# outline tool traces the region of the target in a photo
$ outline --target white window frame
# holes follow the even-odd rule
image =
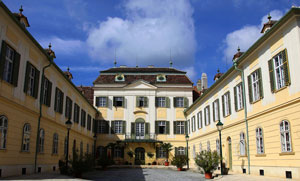
[[[6,51],[6,55],[5,59],[3,75],[3,80],[8,81],[6,82],[12,83],[13,73],[13,65],[15,54],[13,49],[8,46],[5,47],[7,47]]]
[[[197,158],[196,157],[196,148],[194,144],[193,146],[193,159]]]
[[[7,117],[3,116],[0,116],[0,149],[6,149],[7,137],[8,121]]]
[[[165,125],[167,125],[166,121],[158,121],[157,125],[158,123],[158,134],[165,134],[167,133],[167,126]],[[164,132],[162,133],[160,131],[160,127],[164,127]]]
[[[223,95],[224,96],[223,101],[224,99],[224,105],[223,103],[224,107],[224,115],[225,117],[230,115],[230,108],[229,99],[230,93],[228,92]]]
[[[104,134],[106,130],[106,126],[107,124],[105,120],[101,120],[99,121],[98,122],[98,133],[100,134]]]
[[[194,132],[196,129],[195,130],[196,126],[196,119],[194,115],[191,120],[192,120],[192,126],[191,124],[192,128],[192,132]]]
[[[114,147],[114,157],[117,158],[121,158],[122,156],[122,151],[121,147]]]
[[[236,105],[237,103],[237,110],[239,110],[243,109],[243,94],[242,85],[241,83],[239,84],[235,87],[236,91],[237,100]]]
[[[259,80],[259,76],[258,71],[254,71],[251,75],[252,91],[253,102],[254,102],[260,99],[260,93]]]
[[[56,133],[54,133],[53,138],[53,147],[52,154],[58,154],[58,134]]]
[[[263,136],[263,132],[262,128],[258,127],[256,130],[256,140],[257,150],[257,154],[263,154],[264,152],[264,143]]]
[[[31,128],[30,124],[26,123],[23,128],[23,134],[22,147],[22,151],[25,152],[29,152],[30,142],[30,136]]]
[[[285,87],[285,76],[283,60],[282,53],[279,53],[278,55],[274,57],[272,62],[273,62],[275,76],[275,80],[276,88],[277,90],[283,88],[281,87]]]
[[[202,143],[199,143],[199,151],[201,154],[202,150],[203,152]]]
[[[207,151],[211,151],[210,142],[211,141],[207,141]]]
[[[123,134],[123,121],[117,120],[118,121],[114,121],[114,133],[117,134]]]
[[[175,99],[176,103],[175,101],[175,107],[184,107],[184,97],[176,97]]]
[[[45,76],[44,78],[43,93],[43,104],[47,105],[45,104],[47,104],[47,99],[48,101],[47,97],[48,99],[48,89],[49,81]]]
[[[292,152],[291,134],[290,129],[290,124],[287,120],[283,120],[282,122],[281,120],[280,127],[281,143],[282,152]]]
[[[107,105],[107,100],[106,102],[107,98],[108,97],[98,97],[98,107],[106,107]]]
[[[210,125],[210,117],[209,112],[210,114],[209,107],[210,106],[206,106],[204,109],[205,119],[205,125]]]
[[[220,155],[220,140],[218,139],[216,139],[216,150],[219,155]]]
[[[159,147],[158,150],[158,158],[166,158],[166,151],[163,151],[165,150],[161,147]]]
[[[166,107],[166,97],[157,97],[157,98],[158,104],[157,102],[158,107]]]
[[[183,121],[177,121],[176,126],[176,134],[185,134],[185,122]]]
[[[214,121],[216,121],[220,120],[219,109],[220,108],[219,103],[219,99],[218,99],[213,102],[213,106],[214,112],[213,110],[214,116]]]
[[[202,116],[202,111],[199,111],[197,114],[198,125],[198,129],[201,129],[203,127]]]
[[[145,107],[145,97],[138,97],[138,105],[139,103],[138,107]]]
[[[246,156],[246,147],[245,134],[246,133],[242,132],[240,134],[240,155],[242,156]]]
[[[35,66],[34,68],[31,64],[30,67],[30,69],[28,81],[28,85],[27,94],[31,96],[34,96],[34,92],[35,82],[36,71]]]
[[[39,136],[39,147],[37,148],[39,148],[38,152],[41,153],[45,152],[44,151],[44,147],[45,133],[44,129],[40,129]]]
[[[186,153],[185,152],[185,148],[183,147],[178,147],[178,150],[177,151],[178,155],[185,155]]]

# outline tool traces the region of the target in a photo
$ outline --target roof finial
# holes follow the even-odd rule
[[[51,41],[48,46],[49,48],[50,51],[52,46],[51,43]]]
[[[21,15],[23,11],[22,4],[19,10],[19,11]]]
[[[69,65],[67,68],[68,73],[70,70]]]
[[[170,62],[169,62],[171,69],[173,65],[172,59],[171,50],[170,48],[170,50]]]
[[[117,64],[116,59],[116,48],[115,50],[115,55],[114,62],[114,66],[115,68]]]
[[[268,16],[268,20],[271,21],[271,17],[272,18],[269,12]]]
[[[239,45],[237,51],[240,52],[240,48]]]
[[[217,71],[219,74],[220,71],[218,67]]]

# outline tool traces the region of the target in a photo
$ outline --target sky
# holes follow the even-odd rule
[[[91,86],[101,70],[105,70],[114,66],[114,62],[116,58],[117,66],[124,65],[132,67],[138,66],[143,67],[150,65],[157,67],[170,67],[170,59],[173,63],[173,67],[187,72],[188,76],[195,84],[203,72],[207,74],[209,87],[214,83],[213,78],[219,68],[224,74],[232,65],[232,58],[239,46],[242,51],[246,51],[262,34],[260,33],[263,23],[267,22],[267,15],[271,15],[273,20],[279,20],[293,6],[300,6],[300,0],[175,0],[53,0],[49,1],[33,0],[2,0],[12,12],[18,12],[21,5],[24,9],[23,13],[28,19],[30,24],[29,31],[42,46],[46,48],[50,42],[56,55],[55,63],[64,71],[69,67],[72,74],[75,85]]]

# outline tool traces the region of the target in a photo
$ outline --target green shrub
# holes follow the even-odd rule
[[[168,162],[169,154],[170,150],[171,152],[173,148],[172,149],[173,145],[169,143],[164,143],[161,145],[162,149],[166,152],[166,159],[167,157],[166,161]]]
[[[99,164],[102,168],[103,169],[108,167],[109,166],[114,164],[114,161],[110,158],[106,156],[102,156],[99,160],[98,158],[98,166]]]
[[[79,155],[75,152],[73,152],[73,158],[70,162],[72,166],[71,171],[75,176],[79,176],[80,177],[82,173],[92,170],[92,169],[94,166],[94,159],[92,155],[91,154],[87,154],[84,156],[77,156]]]
[[[177,167],[177,168],[181,168],[187,164],[188,159],[186,155],[176,155],[171,162],[171,164]]]
[[[201,151],[199,155],[198,153],[195,159],[195,163],[201,168],[202,168],[205,173],[211,173],[215,170],[216,170],[219,164],[220,157],[217,151],[212,151],[214,152],[204,150],[206,151]]]

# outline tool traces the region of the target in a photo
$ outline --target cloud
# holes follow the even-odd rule
[[[241,51],[246,51],[262,34],[260,33],[261,29],[262,28],[264,23],[266,23],[268,14],[262,17],[261,22],[259,25],[247,25],[243,27],[228,34],[223,42],[223,60],[228,62],[232,60],[233,56],[237,51],[238,46],[240,47]],[[274,10],[270,12],[270,16],[271,15],[273,20],[278,20],[283,16],[283,12],[278,10]]]
[[[195,80],[197,77],[197,72],[193,66],[189,67],[183,68],[183,71],[187,72],[187,76],[192,80]]]
[[[66,39],[62,39],[58,37],[52,37],[49,39],[43,39],[40,41],[42,46],[46,48],[47,46],[48,48],[49,43],[51,43],[54,51],[55,51],[56,55],[59,54],[69,55],[73,53],[78,52],[76,53],[83,51],[83,49],[85,42],[81,41],[82,40]]]
[[[75,72],[85,72],[98,71],[102,69],[103,69],[103,67],[91,66],[71,66],[69,67],[65,66],[61,66],[59,67],[63,70],[68,70],[66,69],[70,68],[70,72],[74,71]]]
[[[108,17],[106,21],[101,22],[95,27],[88,31],[87,44],[90,56],[95,60],[105,63],[113,61],[115,48],[116,50],[118,64],[135,65],[137,60],[140,66],[149,64],[162,65],[168,65],[170,49],[172,53],[172,58],[175,66],[185,65],[193,63],[196,44],[193,17],[192,19],[193,9],[188,1],[182,0],[175,1],[171,0],[155,0],[151,1],[145,0],[129,0],[122,5],[125,13],[125,18],[113,17]]]

